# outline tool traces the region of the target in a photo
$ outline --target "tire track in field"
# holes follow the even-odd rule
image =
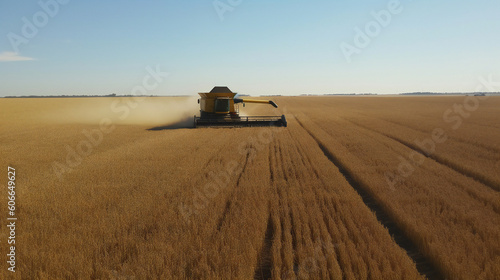
[[[301,185],[306,183],[301,181],[302,168],[298,168],[296,165],[305,164],[302,157],[295,157],[298,155],[297,144],[293,144],[296,149],[290,148],[290,143],[286,140],[286,150],[281,139],[276,139],[273,145],[269,147],[269,167],[272,175],[271,180],[273,186],[277,191],[277,199],[279,203],[285,205],[281,214],[283,219],[281,220],[282,228],[287,230],[281,232],[281,239],[277,236],[278,241],[274,238],[273,242],[283,242],[283,246],[281,249],[281,260],[285,263],[281,272],[272,272],[287,279],[291,277],[295,278],[301,266],[299,256],[296,254],[301,251],[304,234],[308,236],[309,230],[304,231],[303,214],[295,207],[301,207],[296,204],[300,201],[289,201],[295,195],[303,196]],[[287,131],[288,139],[292,137],[289,131]],[[290,192],[295,193],[292,196]]]
[[[332,234],[335,230],[331,227],[331,223],[329,223],[326,213],[333,215],[331,211],[328,207],[326,201],[326,197],[321,198],[322,196],[318,188],[312,188],[315,194],[314,199],[315,203],[318,208],[323,213],[317,221],[318,227],[324,226],[326,230],[326,233],[320,233],[322,242],[326,241],[331,242],[336,239]],[[316,180],[320,182],[325,192],[325,188],[328,184],[324,180],[319,174],[309,156],[305,151],[302,145],[295,139],[294,146],[302,162],[303,166],[309,166],[308,173],[312,171],[312,179]],[[338,248],[335,249],[336,245],[330,245],[334,248],[327,248],[323,243],[321,247],[325,256],[329,256],[327,255],[332,254],[336,257],[334,261],[337,266],[332,263],[328,263],[328,270],[334,271],[337,269],[343,274],[344,272],[338,263],[341,258]],[[307,184],[307,181],[302,183]],[[311,233],[311,238],[313,235]]]
[[[243,167],[236,180],[236,185],[228,199],[224,208],[224,210],[221,216],[218,220],[217,225],[217,232],[219,232],[227,216],[231,209],[232,202],[238,187],[240,183],[241,178],[246,169],[247,165],[249,161],[249,156],[250,156],[249,152],[247,152],[245,161]]]
[[[399,228],[397,224],[392,220],[390,216],[373,196],[368,191],[369,188],[361,182],[356,181],[350,171],[345,166],[341,164],[337,157],[327,149],[313,133],[303,125],[301,121],[295,116],[298,124],[311,136],[330,162],[338,168],[340,172],[349,184],[360,196],[365,205],[375,214],[378,221],[387,228],[397,245],[404,249],[409,257],[415,262],[417,270],[423,275],[429,279],[444,279],[440,271],[435,267],[433,263],[424,256],[418,249],[414,242],[405,235],[403,230]]]
[[[471,121],[471,119],[467,119],[466,123],[464,120],[463,124],[466,125],[472,126],[476,126],[489,129],[498,129],[500,128],[492,125],[483,124]],[[435,118],[431,116],[425,115],[418,115],[421,117],[427,119],[431,119],[435,120]],[[398,124],[396,121],[393,121],[385,120],[393,123]],[[406,126],[407,125],[401,124],[398,125]],[[463,141],[467,141],[468,140],[462,139]],[[424,132],[426,131],[421,130]],[[427,131],[426,133],[428,133]]]
[[[447,167],[462,175],[478,182],[497,192],[500,191],[500,186],[493,180],[483,175],[476,172],[476,171],[465,168],[451,161],[445,159],[435,154],[428,155],[419,149],[417,145],[407,141],[398,138],[383,132],[376,130],[364,125],[360,124],[356,122],[344,119],[345,121],[357,126],[376,133],[382,135],[399,143],[422,155],[427,158],[431,159],[438,163]]]
[[[283,222],[286,224],[282,227],[287,230],[282,232],[282,241],[284,244],[290,244],[291,247],[285,246],[284,250],[289,249],[291,263],[290,263],[291,269],[284,271],[286,277],[295,275],[298,267],[298,258],[297,254],[299,241],[298,234],[300,235],[302,229],[298,226],[301,225],[300,218],[300,213],[298,213],[296,208],[292,206],[292,202],[293,196],[291,196],[290,189],[286,189],[285,190],[281,184],[278,188],[280,187],[279,198],[283,204],[287,205],[286,210],[283,214]],[[279,167],[281,167],[281,174],[287,187],[288,188],[299,185],[297,174],[296,166],[292,163],[294,162],[291,151],[289,149],[289,144],[287,141],[281,142],[282,139],[278,139],[278,147],[279,153],[276,154],[276,162]],[[283,260],[286,260],[285,251],[283,251]],[[287,131],[288,136],[291,136],[290,131]]]
[[[498,192],[497,191],[472,178],[461,173],[457,173],[463,176],[455,176],[449,181],[452,185],[458,187],[462,191],[473,199],[484,204],[492,207],[492,210],[498,214],[500,214],[500,204],[496,204],[486,197],[479,194],[471,189],[463,187],[462,182],[455,178],[460,178],[465,177],[469,180],[477,184],[485,186],[488,191]],[[355,126],[357,125],[365,131],[362,133],[368,137],[373,137],[367,133],[371,132],[394,141],[401,145],[405,146],[406,148],[413,149],[394,139],[389,136],[382,133],[374,130],[370,128],[359,125],[355,122],[344,119],[341,120],[349,122]],[[430,160],[438,165],[442,166],[455,174],[457,171],[454,169],[440,163],[430,158]],[[441,174],[433,169],[430,169],[427,171],[439,177]],[[393,152],[400,153],[391,147],[390,147]],[[426,155],[422,154],[423,155],[427,158]],[[381,143],[383,141],[378,141]]]
[[[472,145],[476,147],[481,148],[489,152],[492,150],[500,153],[500,149],[494,146],[490,146],[486,144],[482,143],[474,142],[467,139],[454,136],[454,137],[451,138],[456,142],[468,145]],[[400,123],[396,121],[383,118],[379,118],[367,115],[367,114],[360,113],[360,115],[362,115],[370,119],[376,118],[375,119],[393,124],[403,127],[407,129],[417,131],[426,134],[430,134],[430,132],[420,128],[414,127],[409,126],[403,123]]]
[[[271,202],[269,201],[268,209],[269,215],[267,222],[266,230],[263,239],[263,243],[257,254],[257,265],[254,271],[254,275],[253,279],[258,280],[266,280],[272,278],[272,269],[273,265],[272,258],[272,250],[273,240],[275,236],[275,230],[273,224],[271,206]],[[276,152],[276,147],[269,145],[268,152],[268,162],[270,173],[270,185],[274,188],[276,184],[275,179],[276,174],[275,173],[276,164],[274,162],[272,156],[272,147]]]
[[[271,252],[272,244],[274,236],[274,229],[272,219],[271,211],[269,209],[269,215],[266,229],[264,237],[264,242],[258,254],[258,259],[257,266],[254,272],[254,279],[265,280],[272,278],[272,266],[273,268]]]

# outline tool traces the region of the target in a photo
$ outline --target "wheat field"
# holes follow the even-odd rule
[[[2,224],[7,224],[7,167],[16,169],[16,272],[7,271],[8,233],[4,225],[0,234],[1,279],[441,279],[497,279],[500,273],[500,97],[445,96],[427,97],[393,96],[305,96],[301,97],[271,97],[280,105],[279,109],[247,104],[244,113],[287,116],[288,128],[187,128],[197,110],[196,98],[167,97],[133,98],[60,98],[0,99],[0,158],[2,195],[0,201]]]

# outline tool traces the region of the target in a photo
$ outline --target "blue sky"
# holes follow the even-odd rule
[[[147,94],[170,95],[187,95],[209,90],[216,85],[226,85],[238,92],[252,95],[271,94],[293,95],[307,93],[394,93],[420,91],[467,92],[474,91],[479,82],[477,77],[499,73],[500,60],[500,0],[452,1],[398,0],[380,1],[357,0],[341,1],[257,0],[177,0],[111,1],[42,0],[38,1],[0,1],[0,96],[13,95],[102,94],[130,94],[134,87],[140,85],[147,74],[146,67],[159,68],[170,75]],[[358,50],[347,57],[342,47],[347,45]],[[360,46],[355,39],[360,36],[369,36]],[[36,28],[36,32],[25,33],[30,23]],[[387,17],[377,20],[373,12]],[[51,8],[44,9],[40,3]]]

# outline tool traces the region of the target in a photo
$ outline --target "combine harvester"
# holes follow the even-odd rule
[[[200,105],[200,117],[194,116],[194,127],[241,127],[264,126],[270,126],[287,127],[287,122],[284,115],[278,116],[240,116],[237,104],[242,103],[258,103],[269,104],[277,108],[277,104],[269,100],[255,100],[234,98],[236,94],[231,91],[228,87],[214,87],[209,93],[198,93],[202,97],[197,101]]]

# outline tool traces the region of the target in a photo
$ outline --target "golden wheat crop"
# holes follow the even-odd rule
[[[7,207],[7,166],[16,167],[16,273],[7,271],[8,234],[4,225],[0,233],[1,279],[424,279],[495,279],[500,273],[500,153],[499,138],[500,97],[493,97],[473,103],[463,97],[379,97],[279,97],[275,99],[288,120],[288,128],[180,129],[147,130],[168,123],[188,124],[197,104],[190,98],[149,98],[142,100],[113,98],[63,99],[0,99],[0,160],[1,210]],[[264,107],[251,107],[252,114],[279,114]],[[466,106],[467,118],[453,111],[456,104]],[[0,213],[2,225],[8,223],[6,210]]]

